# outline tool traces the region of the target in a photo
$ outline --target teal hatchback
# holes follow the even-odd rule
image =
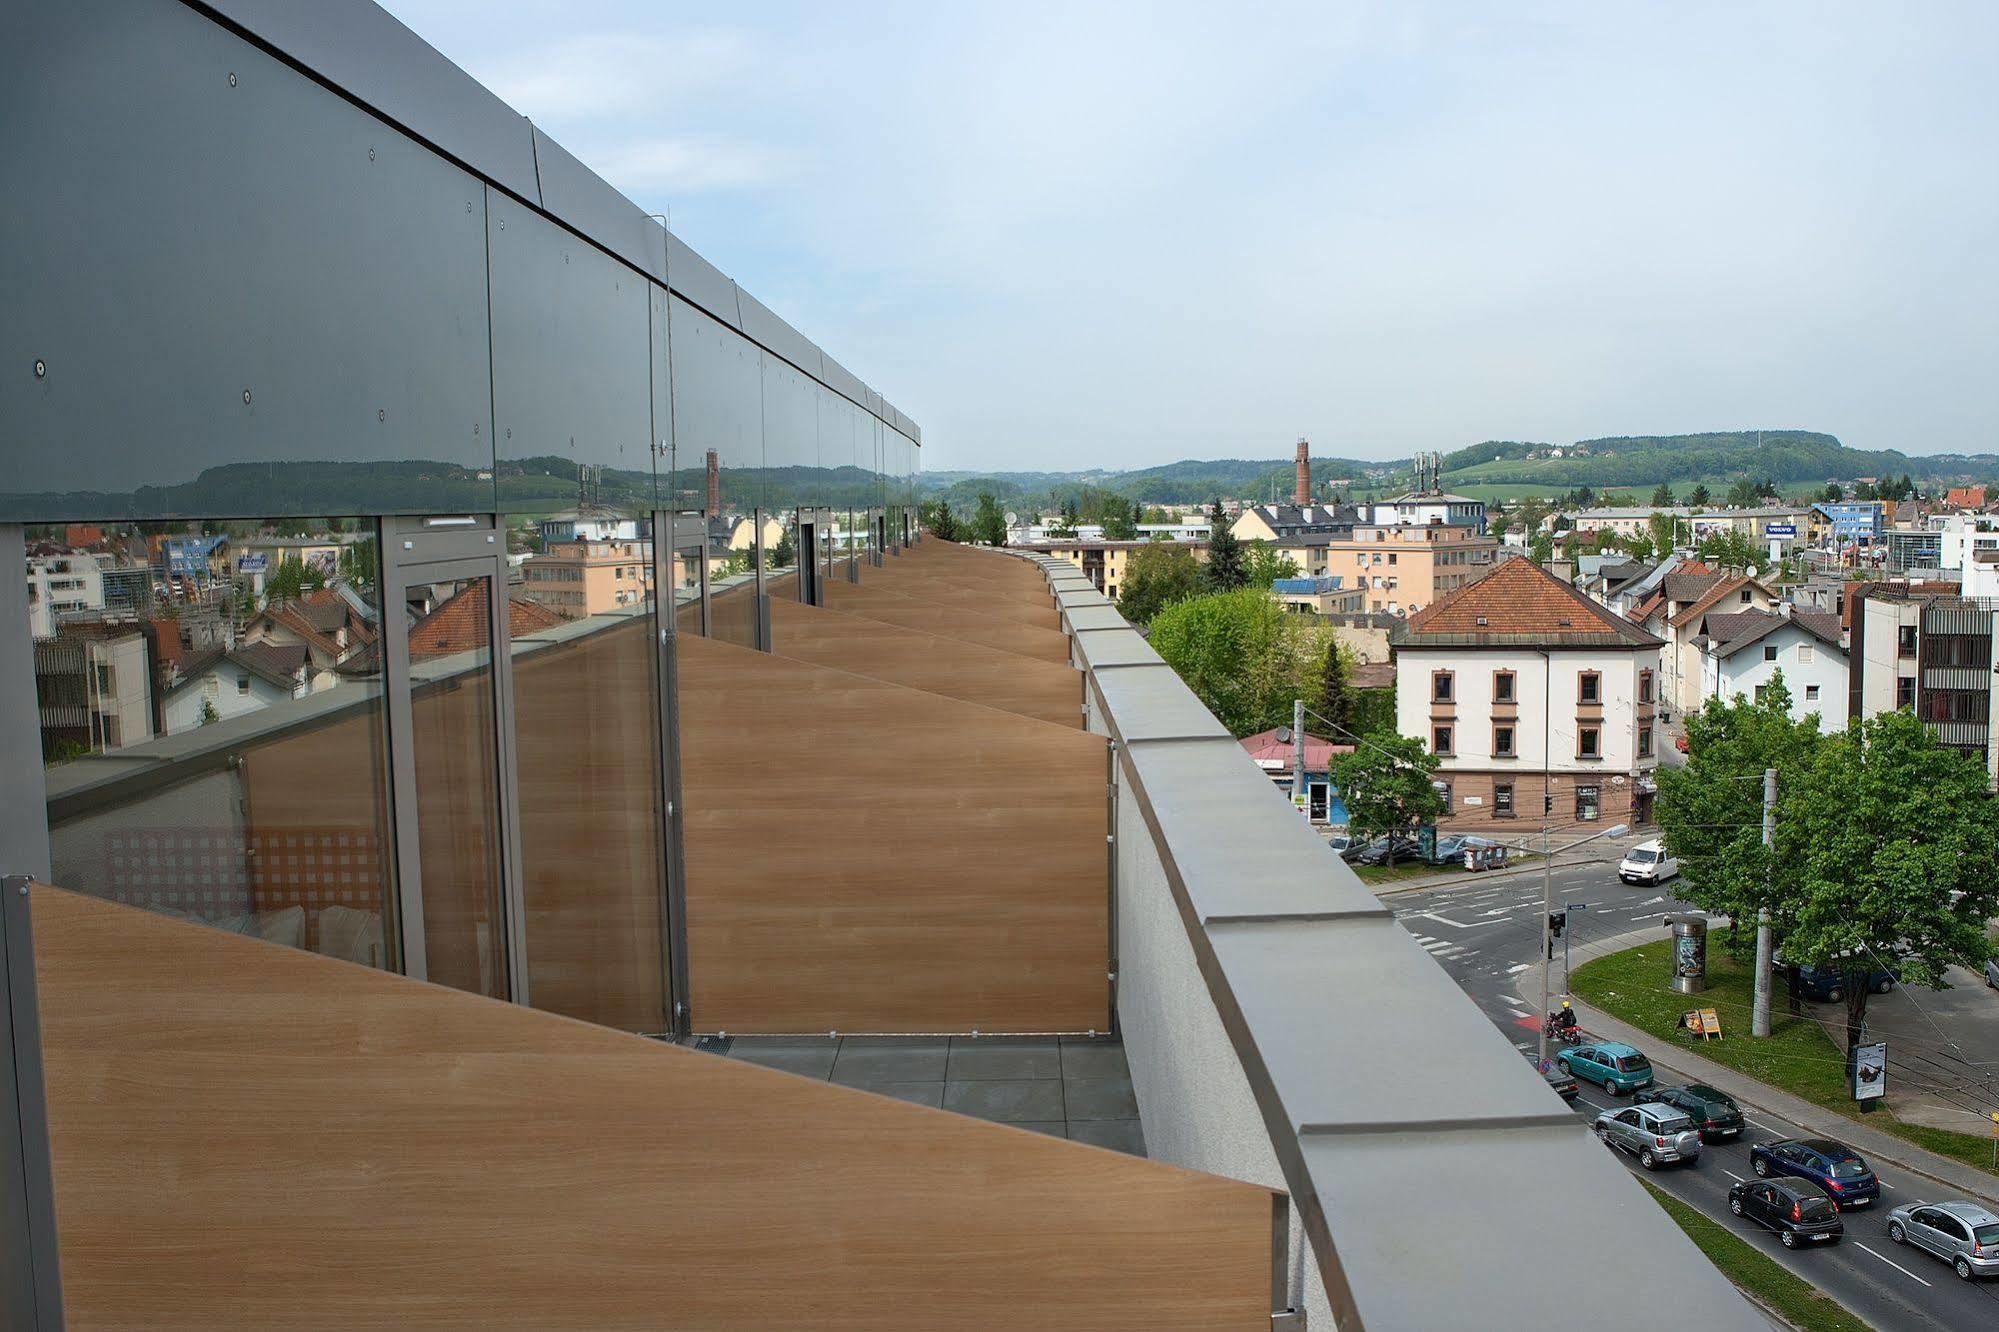
[[[1562,1051],[1556,1057],[1558,1063],[1578,1078],[1596,1084],[1613,1096],[1629,1094],[1652,1084],[1655,1077],[1649,1059],[1633,1047],[1623,1043],[1601,1042]]]

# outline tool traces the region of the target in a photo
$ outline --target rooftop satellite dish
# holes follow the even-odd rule
[[[1005,513],[1004,518],[1005,523],[1009,526],[1017,526],[1019,521],[1017,514],[1010,510]]]
[[[1293,738],[1293,733],[1290,727],[1278,727],[1275,732],[1275,738],[1278,743],[1290,743]]]

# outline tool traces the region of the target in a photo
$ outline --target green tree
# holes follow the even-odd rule
[[[1300,571],[1294,560],[1278,551],[1267,542],[1259,539],[1247,545],[1244,569],[1248,586],[1268,590],[1277,579],[1298,577]]]
[[[1488,526],[1489,535],[1496,539],[1503,538],[1510,529],[1513,520],[1509,515],[1501,513],[1493,516],[1489,519]]]
[[[1554,540],[1548,532],[1539,532],[1532,536],[1529,542],[1528,549],[1531,558],[1544,565],[1553,559],[1554,551]]]
[[[1704,484],[1696,484],[1687,497],[1687,503],[1697,509],[1707,508],[1712,502],[1712,498],[1708,489]]]
[[[212,724],[220,720],[220,715],[211,699],[203,698],[198,718],[198,725],[205,726]]]
[[[991,546],[1004,546],[1007,540],[1007,529],[1004,515],[992,493],[988,491],[979,493],[969,533],[974,542]]]
[[[1153,506],[1145,509],[1142,521],[1148,524],[1164,524],[1171,521],[1163,507]]]
[[[1209,556],[1202,572],[1204,586],[1212,592],[1228,592],[1244,587],[1247,582],[1247,572],[1240,542],[1234,536],[1217,497],[1210,510],[1210,525]]]
[[[1662,559],[1675,549],[1677,521],[1673,514],[1656,513],[1649,516],[1647,521],[1653,547]]]
[[[1742,508],[1752,507],[1756,504],[1758,497],[1757,485],[1747,478],[1737,481],[1731,486],[1727,499],[1728,506]]]
[[[1624,539],[1625,552],[1631,560],[1648,563],[1654,559],[1655,553],[1652,538],[1648,533],[1638,533]]]
[[[929,511],[923,519],[924,524],[935,536],[947,541],[958,541],[961,535],[958,522],[951,510],[949,500],[940,500],[924,505]]]
[[[1119,612],[1134,624],[1148,624],[1166,607],[1198,595],[1200,591],[1199,563],[1190,547],[1179,543],[1152,543],[1133,551],[1126,563],[1117,601]]]
[[[1108,540],[1132,540],[1137,539],[1140,510],[1136,502],[1113,496],[1111,501],[1105,505],[1102,517],[1104,537]]]
[[[1438,762],[1418,739],[1384,729],[1362,738],[1350,753],[1333,755],[1331,777],[1347,808],[1350,832],[1361,837],[1405,833],[1443,813],[1442,799],[1431,781]]]
[[[1346,743],[1355,732],[1353,691],[1350,686],[1351,671],[1350,652],[1330,633],[1326,639],[1319,677],[1318,693],[1312,707],[1333,731],[1331,739],[1338,743]]]
[[[1217,719],[1234,734],[1241,737],[1290,722],[1294,699],[1312,694],[1311,671],[1317,661],[1319,632],[1260,590],[1248,588],[1196,597],[1164,607],[1151,621],[1150,643]]]
[[[1561,543],[1562,559],[1574,563],[1580,554],[1580,539],[1578,533],[1572,529],[1563,536]]]
[[[795,562],[796,549],[791,529],[787,526],[780,528],[780,535],[771,554],[773,568],[787,568]]]
[[[1697,553],[1702,560],[1713,565],[1743,569],[1759,563],[1760,554],[1748,537],[1739,530],[1729,528],[1709,532],[1698,544]]]
[[[1945,970],[1953,965],[1978,970],[1991,952],[1984,925],[1999,909],[1999,806],[1990,794],[1983,762],[1942,746],[1925,725],[1904,711],[1882,713],[1823,741],[1800,779],[1787,794],[1780,777],[1777,848],[1786,918],[1782,945],[1787,960],[1844,972],[1847,1053],[1861,1041],[1869,996],[1867,972],[1893,963],[1905,983],[1943,989]]]
[[[1672,491],[1669,484],[1661,482],[1654,489],[1651,499],[1651,505],[1658,507],[1671,506],[1674,502]]]
[[[339,575],[359,590],[371,590],[375,586],[378,563],[378,546],[376,538],[369,536],[342,546],[339,556],[337,570]]]
[[[320,590],[326,586],[326,573],[316,564],[308,565],[295,557],[282,558],[277,569],[267,576],[264,586],[266,605],[299,599],[309,592]]]
[[[1835,482],[1827,482],[1821,497],[1822,502],[1829,503],[1838,503],[1844,500],[1844,492],[1841,486]]]

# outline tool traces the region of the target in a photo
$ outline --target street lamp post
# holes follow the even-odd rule
[[[1549,843],[1550,826],[1544,817],[1543,834],[1544,881],[1544,909],[1542,915],[1543,937],[1543,959],[1541,971],[1541,999],[1540,1010],[1543,1016],[1537,1064],[1543,1067],[1547,1064],[1549,1051],[1548,1006],[1551,992],[1552,938],[1551,934],[1553,910],[1552,875],[1552,853]],[[1600,838],[1621,836],[1629,830],[1626,824],[1617,824],[1570,844],[1564,850],[1572,850]]]

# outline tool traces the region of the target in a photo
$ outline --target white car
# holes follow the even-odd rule
[[[1999,991],[1999,959],[1987,960],[1984,969],[1984,975],[1987,985]]]
[[[1667,853],[1661,840],[1653,839],[1640,844],[1628,850],[1618,865],[1618,876],[1623,882],[1656,885],[1679,874],[1679,861]]]

